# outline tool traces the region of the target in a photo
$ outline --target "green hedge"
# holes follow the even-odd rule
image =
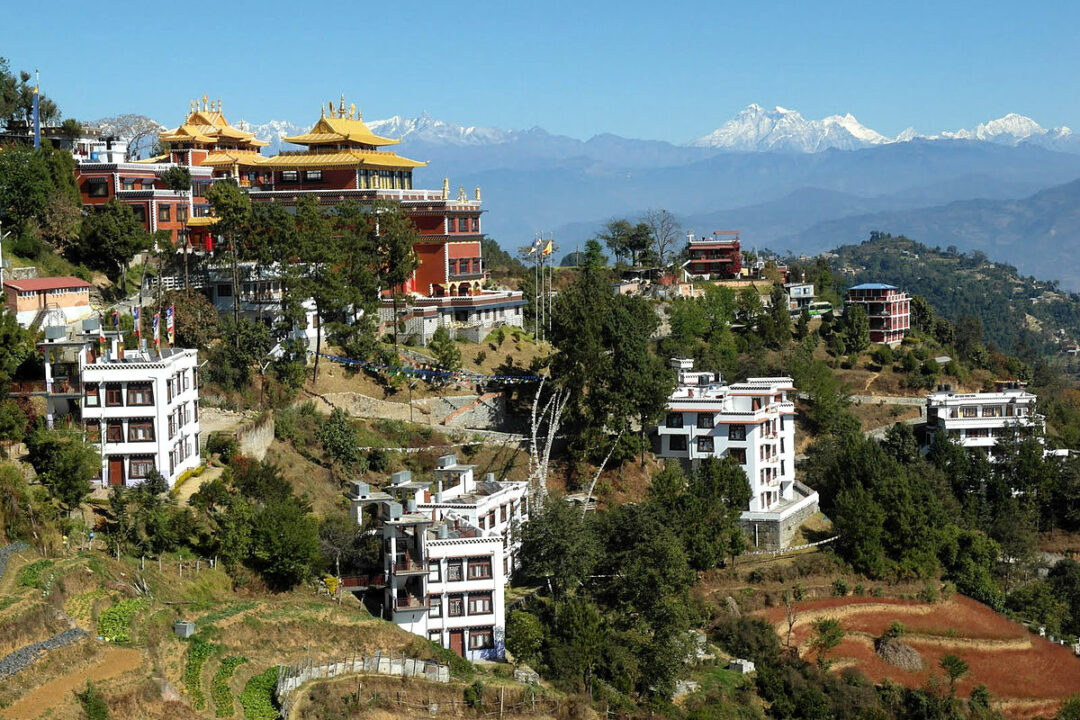
[[[278,708],[274,692],[276,687],[279,669],[275,666],[249,679],[239,700],[244,708],[245,720],[278,720]]]
[[[235,711],[232,693],[228,684],[237,666],[248,662],[248,658],[241,656],[231,656],[223,659],[213,679],[212,692],[212,697],[217,717],[232,717]]]

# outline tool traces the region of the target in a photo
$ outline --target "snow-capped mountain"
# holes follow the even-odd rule
[[[1059,143],[1072,141],[1072,132],[1067,126],[1045,129],[1031,118],[1014,113],[1009,113],[1003,117],[978,124],[973,130],[963,129],[953,132],[942,132],[938,137],[948,139],[958,139],[977,140],[1012,145],[1025,141],[1051,145]]]
[[[890,139],[863,125],[851,114],[830,116],[819,120],[807,120],[799,112],[777,106],[771,110],[752,104],[740,112],[732,119],[709,134],[690,142],[692,146],[744,151],[818,152],[831,148],[847,150],[890,142]]]
[[[367,122],[369,128],[376,134],[405,141],[464,146],[471,145],[487,145],[505,143],[512,139],[514,132],[492,127],[464,126],[433,118],[425,111],[419,118],[407,118],[399,115],[386,119]]]

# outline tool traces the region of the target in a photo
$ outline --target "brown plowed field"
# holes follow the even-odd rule
[[[957,683],[957,693],[964,696],[976,685],[984,683],[1001,703],[1002,710],[1010,717],[1045,717],[1053,715],[1061,699],[1080,691],[1080,660],[1069,648],[1051,643],[981,604],[959,594],[944,602],[933,604],[875,598],[833,598],[799,603],[792,641],[805,656],[812,631],[812,622],[823,617],[837,618],[849,635],[828,656],[834,660],[834,669],[854,664],[875,683],[887,678],[909,687],[922,687],[934,676],[943,677],[939,662],[942,656],[952,653],[961,657],[970,665],[970,673]],[[886,663],[874,653],[872,639],[882,634],[893,620],[901,622],[908,630],[903,640],[922,655],[925,667],[919,672],[906,671]],[[786,638],[787,626],[784,607],[774,607],[760,613],[775,627],[782,640]]]

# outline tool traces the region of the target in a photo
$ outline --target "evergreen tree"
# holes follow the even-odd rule
[[[462,356],[459,348],[452,338],[445,325],[440,324],[433,334],[429,344],[429,348],[435,356],[437,368],[445,372],[452,372],[460,369]]]
[[[151,238],[135,215],[131,207],[113,199],[91,212],[83,221],[78,245],[72,250],[78,260],[89,267],[102,270],[115,279],[119,280],[122,288],[126,289],[126,273],[128,265],[136,254],[150,247]]]
[[[398,344],[398,304],[402,286],[411,278],[420,262],[413,248],[418,235],[415,225],[405,214],[398,204],[384,204],[376,207],[377,223],[377,255],[379,259],[379,276],[386,284],[382,291],[391,293],[393,308],[393,334],[395,349]]]

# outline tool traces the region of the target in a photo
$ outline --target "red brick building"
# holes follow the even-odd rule
[[[709,237],[696,238],[691,234],[688,238],[687,252],[689,259],[684,266],[686,274],[692,278],[711,279],[739,278],[742,268],[742,257],[738,231],[716,231]]]
[[[894,286],[878,283],[866,283],[849,288],[844,307],[849,308],[855,305],[864,306],[869,322],[869,339],[873,343],[894,345],[900,343],[910,326],[910,299],[908,295]]]

